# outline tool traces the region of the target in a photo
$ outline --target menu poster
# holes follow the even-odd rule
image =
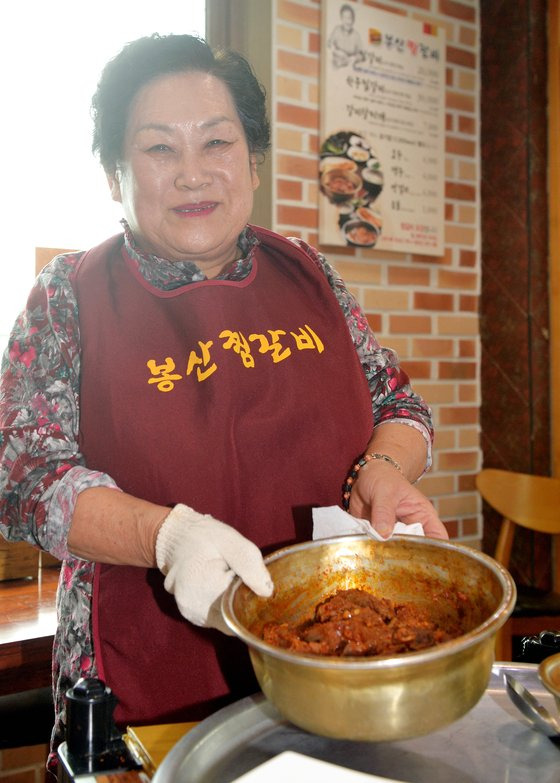
[[[321,67],[319,195],[319,242],[325,245],[365,247],[432,255],[443,254],[444,232],[445,55],[444,29],[404,16],[382,11],[356,3],[342,3],[338,0],[323,0]]]

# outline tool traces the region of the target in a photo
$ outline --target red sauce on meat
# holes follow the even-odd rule
[[[460,627],[442,629],[430,619],[426,611],[414,603],[397,603],[359,589],[339,591],[316,606],[313,618],[300,624],[280,623],[267,623],[263,630],[263,640],[274,646],[302,653],[333,656],[367,656],[390,655],[421,650],[461,635],[465,631]]]

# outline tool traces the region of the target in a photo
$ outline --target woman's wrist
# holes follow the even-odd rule
[[[345,510],[349,510],[350,498],[354,484],[357,479],[359,472],[371,462],[378,461],[382,461],[394,468],[404,477],[403,470],[399,462],[390,455],[380,452],[370,452],[365,454],[358,460],[354,464],[347,477],[343,486],[342,505]]]
[[[68,537],[68,549],[71,554],[82,559],[120,565],[130,565],[148,568],[156,567],[156,558],[155,547],[159,529],[170,509],[113,489],[102,487],[91,487],[80,493],[77,500]]]
[[[422,432],[407,423],[399,421],[390,421],[376,426],[372,437],[364,450],[364,454],[378,453],[387,455],[400,465],[402,474],[412,485],[426,472],[429,446]]]

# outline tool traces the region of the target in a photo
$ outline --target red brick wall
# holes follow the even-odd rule
[[[396,349],[415,386],[432,406],[437,431],[432,472],[422,480],[421,488],[433,501],[453,538],[471,543],[479,542],[482,534],[480,504],[472,479],[481,464],[479,433],[480,388],[478,295],[480,283],[479,222],[479,99],[478,2],[474,0],[395,0],[382,3],[360,0],[371,7],[403,14],[446,28],[445,251],[441,257],[418,256],[372,249],[321,248],[361,302],[380,341]],[[320,0],[276,0],[273,39],[273,74],[271,117],[273,122],[274,228],[283,234],[300,236],[318,246],[318,204],[317,173],[319,134]]]

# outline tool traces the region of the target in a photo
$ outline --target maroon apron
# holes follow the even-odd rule
[[[339,504],[342,484],[352,461],[364,450],[372,434],[373,421],[369,389],[341,309],[324,275],[298,246],[271,232],[256,228],[260,241],[250,275],[243,281],[208,280],[162,293],[143,280],[124,249],[122,237],[115,237],[85,254],[74,282],[79,306],[81,340],[80,445],[88,466],[109,473],[125,492],[168,507],[181,502],[230,524],[266,552],[311,537],[311,507]],[[201,719],[223,704],[257,690],[244,644],[214,630],[197,628],[181,617],[158,569],[97,564],[93,608],[94,649],[99,673],[120,700],[114,717],[122,724]]]

